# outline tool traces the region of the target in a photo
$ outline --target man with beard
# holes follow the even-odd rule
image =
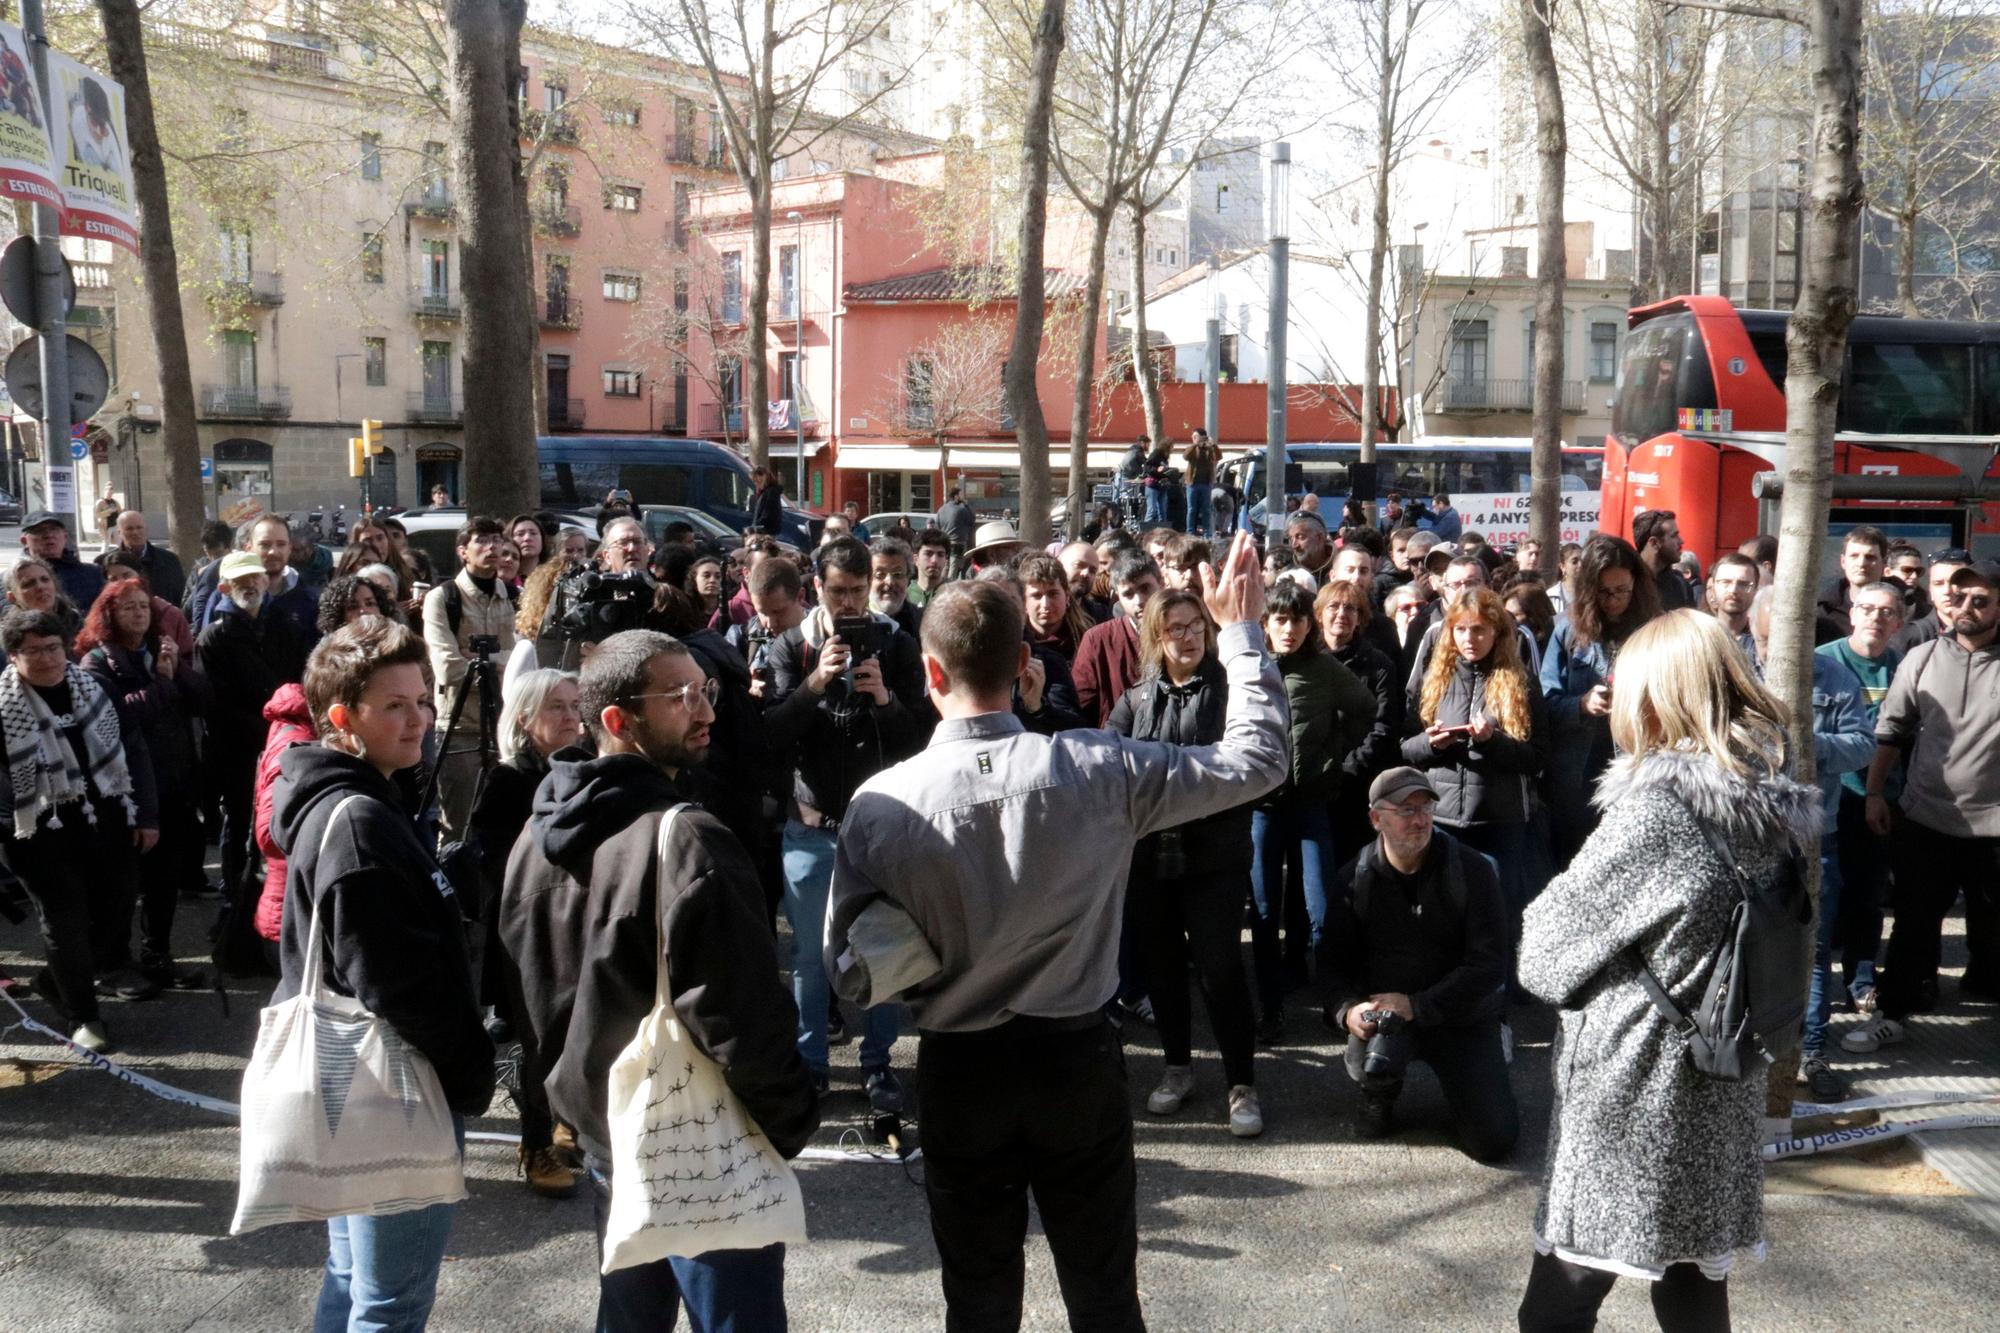
[[[1708,587],[1712,611],[1754,667],[1758,665],[1756,641],[1750,624],[1750,609],[1760,587],[1761,575],[1754,559],[1739,553],[1730,553],[1719,557],[1711,569]]]
[[[922,612],[921,607],[910,600],[907,595],[912,579],[912,557],[909,547],[899,539],[880,536],[869,543],[871,559],[870,576],[870,609],[893,620],[907,635],[918,635]]]
[[[1954,611],[1952,577],[1971,562],[1970,552],[1963,548],[1947,548],[1930,556],[1926,585],[1927,600],[1931,609],[1926,613],[1907,620],[1891,645],[1900,652],[1906,653],[1919,644],[1949,633]]]
[[[1104,559],[1097,547],[1088,542],[1076,541],[1063,546],[1057,557],[1068,581],[1071,600],[1082,609],[1094,624],[1100,624],[1111,617],[1113,609],[1109,603],[1096,595],[1097,582],[1104,565]]]
[[[796,1010],[777,978],[777,960],[756,875],[741,846],[714,817],[696,807],[681,810],[660,850],[660,820],[684,800],[683,779],[708,753],[715,687],[683,646],[667,635],[643,630],[613,634],[583,663],[580,704],[599,751],[558,750],[508,865],[501,918],[510,987],[517,989],[535,1067],[545,1069],[551,1111],[574,1128],[592,1181],[597,1239],[604,1240],[611,1188],[610,1069],[653,1007],[664,962],[669,1002],[693,1043],[717,1065],[731,1093],[782,1156],[796,1157],[818,1125],[817,1102],[805,1064],[794,1048]],[[716,1250],[694,1258],[664,1258],[599,1276],[598,1329],[635,1330],[669,1326],[684,1300],[694,1327],[784,1327],[783,1244],[752,1250]]]
[[[1316,584],[1326,581],[1333,554],[1333,547],[1324,521],[1314,512],[1302,508],[1290,516],[1285,527],[1286,540],[1295,555],[1299,566],[1313,575]]]
[[[208,714],[204,766],[219,795],[222,808],[221,855],[224,892],[242,908],[230,917],[247,931],[258,885],[244,885],[252,831],[254,776],[267,731],[263,708],[282,684],[302,682],[309,646],[292,620],[270,600],[271,579],[264,560],[256,553],[244,551],[228,555],[219,563],[218,605],[197,641],[197,662],[210,681],[213,697]]]

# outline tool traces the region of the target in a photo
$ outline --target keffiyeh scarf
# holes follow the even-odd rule
[[[91,782],[103,798],[117,797],[123,804],[129,820],[136,822],[137,814],[116,711],[111,698],[75,663],[67,663],[64,676],[71,698],[71,714],[58,718],[37,691],[10,667],[0,678],[0,728],[4,728],[5,749],[13,800],[14,836],[26,840],[38,830],[46,813],[48,827],[62,827],[56,810],[65,803],[82,800],[87,820],[97,823],[95,805],[86,799]],[[80,727],[89,773],[78,768],[76,752],[63,733],[71,726]]]

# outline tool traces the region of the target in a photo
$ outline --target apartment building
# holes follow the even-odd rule
[[[349,477],[347,444],[364,417],[383,421],[388,447],[376,460],[368,491],[374,504],[420,504],[435,484],[463,497],[462,295],[446,122],[432,90],[395,86],[396,61],[340,36],[261,25],[244,34],[198,34],[205,56],[227,63],[230,102],[215,113],[219,141],[282,163],[262,187],[192,205],[178,222],[183,316],[192,353],[203,467],[215,513],[236,522],[264,510],[292,513],[361,503],[361,484]],[[736,177],[701,71],[596,45],[531,37],[524,47],[521,123],[533,238],[533,278],[545,430],[631,436],[686,432],[691,422],[685,372],[675,373],[673,303],[689,243],[690,198]],[[136,262],[120,255],[98,308],[117,338],[117,388],[95,424],[110,442],[96,488],[163,512],[166,491],[158,428],[158,381]],[[922,142],[909,136],[859,130],[821,141],[816,157],[859,162]]]

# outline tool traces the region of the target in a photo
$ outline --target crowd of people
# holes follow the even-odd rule
[[[1635,952],[1672,989],[1692,986],[1726,915],[1733,866],[1773,871],[1790,847],[1820,857],[1823,891],[1799,1077],[1815,1102],[1847,1096],[1838,1062],[1905,1039],[1938,998],[1942,921],[1963,893],[1971,958],[1960,992],[2000,996],[2000,567],[1956,549],[1923,555],[1863,526],[1843,533],[1839,575],[1823,590],[1813,697],[1817,790],[1790,781],[1783,708],[1762,685],[1777,544],[1759,537],[1700,571],[1665,511],[1554,552],[1488,543],[1438,495],[1330,528],[1314,504],[1226,544],[1208,442],[1190,447],[1189,529],[1107,515],[1093,540],[1038,546],[952,497],[930,526],[873,532],[853,505],[804,553],[755,528],[727,552],[610,504],[589,534],[542,514],[466,518],[443,578],[391,520],[358,519],[337,554],[266,516],[237,533],[213,524],[190,571],[127,511],[95,564],[82,561],[62,515],[29,514],[0,625],[0,717],[9,767],[0,857],[39,915],[46,965],[26,980],[86,1050],[114,1049],[101,1004],[206,981],[173,957],[177,907],[220,894],[212,966],[297,991],[314,914],[327,914],[328,975],[432,1062],[455,1116],[489,1110],[496,1043],[519,1042],[520,1163],[528,1188],[555,1197],[590,1188],[602,1239],[613,1185],[607,1075],[658,994],[780,1155],[808,1144],[834,1076],[830,1047],[859,1038],[860,1097],[891,1123],[908,1108],[894,1043],[914,1027],[927,1190],[952,1327],[1017,1327],[1027,1198],[1036,1199],[1076,1327],[1139,1328],[1133,1147],[1121,1034],[1155,1026],[1165,1061],[1147,1115],[1204,1114],[1238,1138],[1263,1132],[1259,1049],[1340,1039],[1357,1135],[1388,1137],[1410,1063],[1435,1071],[1466,1154],[1501,1161],[1519,1139],[1508,1011],[1539,998],[1561,1009],[1556,1120],[1522,1328],[1581,1328],[1617,1274],[1648,1277],[1665,1327],[1723,1327],[1729,1257],[1761,1243],[1757,1088],[1693,1075],[1636,982]],[[318,1328],[423,1326],[454,1204],[333,1224]],[[782,1321],[784,1245],[661,1260],[601,1277],[600,1328],[639,1328],[686,1302],[702,1327]],[[1191,998],[1200,989],[1224,1082],[1206,1094],[1195,1077]],[[369,811],[329,837],[330,812],[355,795]],[[1835,1006],[1866,1017],[1830,1048]]]

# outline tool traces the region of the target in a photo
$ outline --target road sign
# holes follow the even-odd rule
[[[18,321],[32,329],[40,325],[35,299],[35,239],[30,236],[17,236],[0,251],[0,302]],[[64,276],[65,303],[64,316],[76,307],[77,289],[73,271],[66,257],[62,257]]]
[[[79,438],[72,438],[70,445],[70,455],[75,460],[80,461],[87,457],[90,451],[90,446],[86,440]]]
[[[89,343],[74,335],[66,335],[71,393],[70,416],[77,421],[86,420],[100,409],[109,395],[109,374],[103,358]],[[4,377],[10,396],[20,408],[35,417],[42,417],[44,407],[39,359],[39,337],[30,336],[15,347],[5,360]]]
[[[204,457],[200,459],[200,478],[205,481],[212,481],[214,477],[214,462],[212,458]]]

